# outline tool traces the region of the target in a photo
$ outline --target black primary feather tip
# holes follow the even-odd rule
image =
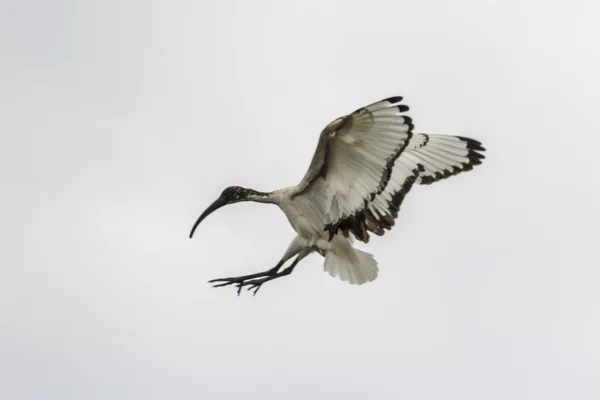
[[[387,98],[382,101],[387,101],[392,104],[400,102],[404,99],[403,98],[402,96],[394,96]]]

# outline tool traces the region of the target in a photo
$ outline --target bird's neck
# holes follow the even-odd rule
[[[249,201],[261,203],[270,203],[275,204],[277,201],[276,197],[275,192],[261,192],[251,189],[247,189],[247,193],[246,200]]]

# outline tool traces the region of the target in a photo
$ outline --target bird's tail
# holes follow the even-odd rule
[[[362,251],[354,248],[350,244],[341,248],[336,248],[327,252],[324,265],[324,270],[334,277],[338,277],[342,280],[353,284],[360,285],[367,282],[373,281],[378,276],[378,269],[377,262],[371,254]]]

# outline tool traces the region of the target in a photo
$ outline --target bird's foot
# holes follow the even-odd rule
[[[263,284],[267,282],[290,274],[293,268],[287,268],[278,273],[279,267],[276,267],[269,270],[259,273],[244,276],[224,278],[215,279],[208,281],[215,287],[221,287],[231,285],[235,285],[237,288],[237,294],[239,296],[243,287],[247,287],[247,290],[254,290],[253,295],[255,295]]]
[[[254,296],[262,284],[278,277],[278,272],[280,265],[269,270],[262,272],[243,276],[214,279],[209,281],[214,287],[221,287],[231,285],[235,285],[237,288],[237,293],[239,297],[242,287],[248,286],[248,290],[254,289]]]

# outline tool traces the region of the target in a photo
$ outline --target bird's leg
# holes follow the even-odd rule
[[[220,287],[230,285],[236,285],[238,294],[239,295],[243,286],[250,286],[249,290],[255,289],[255,294],[262,283],[290,274],[298,262],[312,252],[315,249],[307,246],[307,240],[300,236],[298,234],[291,243],[283,256],[277,265],[269,270],[244,276],[216,279],[209,281],[215,287]],[[280,272],[279,271],[284,264],[294,256],[297,256],[291,266]]]
[[[307,250],[306,252],[301,252],[294,260],[291,265],[280,272],[276,272],[273,274],[262,278],[249,280],[242,283],[238,284],[238,294],[243,286],[249,286],[247,290],[254,290],[253,295],[256,295],[261,286],[266,282],[291,274],[298,262],[303,259],[306,255],[310,254],[311,250]]]
[[[238,286],[238,295],[240,294],[241,288],[247,281],[258,278],[270,277],[276,275],[287,259],[281,259],[276,266],[268,270],[261,272],[247,275],[243,276],[233,277],[214,279],[209,281],[209,283],[217,283],[212,286],[214,287],[220,287],[235,284]]]

